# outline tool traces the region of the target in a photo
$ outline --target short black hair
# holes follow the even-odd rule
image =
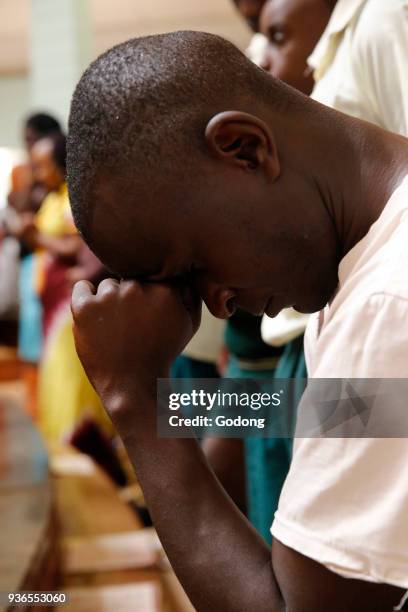
[[[186,31],[133,39],[112,48],[95,60],[85,72],[76,88],[72,101],[69,121],[67,169],[70,200],[76,225],[87,242],[92,244],[90,230],[93,202],[98,200],[94,185],[102,175],[107,176],[122,193],[132,193],[132,185],[154,184],[171,176],[184,181],[194,180],[199,170],[197,166],[192,167],[201,153],[207,154],[204,137],[205,127],[212,116],[224,110],[253,111],[256,105],[266,101],[269,108],[285,104],[296,95],[291,88],[274,79],[251,62],[232,44],[220,37],[207,33]]]
[[[30,128],[34,131],[41,137],[45,137],[51,134],[62,131],[61,126],[58,120],[52,116],[46,113],[37,113],[29,116],[25,121],[25,127]]]

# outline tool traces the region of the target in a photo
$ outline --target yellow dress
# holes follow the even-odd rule
[[[74,343],[69,300],[65,299],[54,316],[44,345],[39,374],[39,426],[46,440],[50,444],[64,442],[85,416],[89,416],[100,425],[108,435],[113,435],[113,427],[96,393],[90,383],[77,356]],[[74,233],[76,231],[72,221],[66,185],[64,184],[60,191],[49,194],[45,199],[36,218],[36,224],[40,232],[52,236],[60,236]],[[37,286],[40,294],[46,280],[44,272],[47,252],[38,252],[36,256]]]
[[[55,335],[47,344],[44,356],[40,366],[39,387],[40,428],[48,443],[64,442],[84,417],[91,416],[109,436],[113,435],[113,427],[97,395],[89,381],[76,354],[72,330],[72,319],[69,309],[65,313],[61,313],[61,318],[54,331]]]

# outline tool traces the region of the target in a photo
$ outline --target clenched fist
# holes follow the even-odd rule
[[[135,281],[120,281],[107,279],[102,281],[97,290],[88,281],[79,281],[74,288],[72,298],[72,309],[76,347],[79,357],[90,380],[112,417],[116,406],[134,398],[155,394],[157,378],[168,376],[170,365],[192,337],[200,324],[201,302],[190,290],[162,284],[141,284]]]

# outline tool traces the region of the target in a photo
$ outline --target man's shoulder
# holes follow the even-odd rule
[[[379,313],[384,320],[387,315],[394,317],[399,313],[402,318],[408,316],[408,233],[407,239],[401,242],[398,257],[393,244],[392,253],[387,253],[387,248],[383,254],[372,262],[366,273],[362,269],[360,278],[356,274],[355,286],[344,296],[341,288],[328,310],[330,318],[334,317],[338,320],[344,316],[348,318],[352,315],[357,323],[359,316],[366,320],[375,318]],[[408,222],[405,226],[408,232]]]
[[[408,211],[402,215],[399,226],[390,239],[384,246],[383,252],[375,260],[371,269],[369,290],[366,297],[373,301],[382,296],[385,298],[406,301],[408,301]]]
[[[407,280],[408,260],[408,212],[401,217],[398,226],[380,248],[376,249],[377,243],[371,248],[375,251],[361,266],[357,262],[353,271],[325,311],[315,336],[317,353],[313,359],[320,376],[328,375],[372,377],[391,376],[392,372],[397,371],[407,376],[408,352],[408,286]],[[394,358],[398,363],[391,363]]]
[[[381,217],[372,227],[367,235],[355,248],[355,252],[351,251],[351,261],[343,264],[343,273],[344,277],[334,302],[334,310],[344,304],[349,308],[358,309],[368,303],[377,303],[382,295],[387,302],[393,299],[400,301],[408,301],[408,179],[405,180],[394,194],[385,210],[386,217]],[[343,261],[347,262],[347,256]]]

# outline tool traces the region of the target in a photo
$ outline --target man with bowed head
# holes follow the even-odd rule
[[[272,529],[272,552],[228,497],[210,469],[196,440],[160,438],[156,435],[156,380],[168,376],[170,365],[198,327],[201,297],[215,316],[229,317],[237,307],[273,316],[289,305],[308,314],[330,305],[308,340],[307,354],[314,373],[323,378],[333,376],[378,377],[407,376],[407,297],[404,282],[407,258],[408,146],[405,139],[320,105],[264,73],[225,40],[205,33],[179,32],[127,41],[103,54],[86,71],[76,89],[71,107],[68,162],[70,197],[76,224],[93,251],[124,281],[104,280],[97,289],[84,281],[75,286],[72,303],[77,349],[88,375],[119,432],[138,473],[156,529],[178,576],[197,610],[256,611],[313,610],[384,612],[398,605],[408,586],[408,532],[405,505],[408,499],[408,444],[398,439],[383,453],[383,440],[297,439],[293,459]],[[335,344],[326,359],[326,332]],[[374,493],[381,488],[381,501]]]

